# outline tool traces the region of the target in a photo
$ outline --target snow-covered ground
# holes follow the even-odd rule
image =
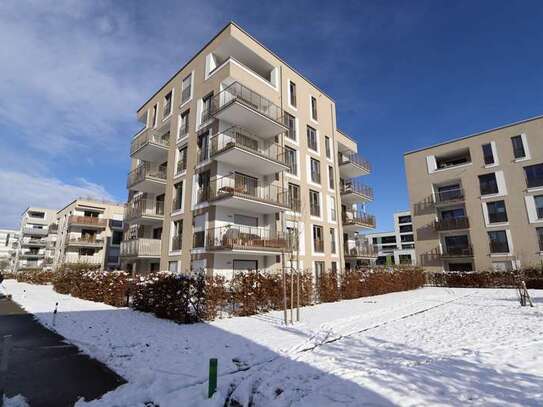
[[[402,406],[467,405],[543,406],[543,290],[530,292],[536,301],[535,308],[520,307],[514,290],[424,288],[418,290],[308,307],[301,310],[302,322],[287,326],[282,325],[282,312],[276,312],[250,317],[239,317],[202,324],[180,325],[127,309],[120,309],[55,293],[50,286],[35,286],[8,280],[3,283],[15,301],[37,316],[41,323],[57,331],[85,352],[107,364],[130,382],[87,405],[98,406],[136,406],[150,400],[161,406],[223,406],[228,399],[255,406],[325,406],[398,405]],[[219,390],[211,400],[206,399],[208,362],[213,356],[219,359]],[[53,328],[53,310],[57,301],[59,311]]]

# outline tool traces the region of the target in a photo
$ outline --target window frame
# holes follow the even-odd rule
[[[309,157],[310,159],[310,181],[316,184],[321,185],[322,178],[321,175],[321,165],[320,160],[317,159],[313,157]]]
[[[483,159],[485,166],[494,165],[496,162],[493,150],[492,145],[489,141],[489,143],[486,143],[481,146],[483,153]],[[486,160],[489,159],[491,160]]]
[[[518,135],[511,137],[511,139],[513,152],[513,156],[515,160],[522,160],[527,158],[527,154],[526,147],[524,144],[524,141],[522,135]],[[522,151],[522,155],[520,156],[517,155],[519,147]],[[520,141],[520,146],[515,144],[515,141]]]
[[[307,137],[307,145],[309,150],[313,151],[318,153],[318,139],[317,130],[311,126],[307,125],[306,131]],[[314,142],[312,142],[310,135],[315,137],[314,138]],[[313,148],[313,144],[314,146],[316,148]]]

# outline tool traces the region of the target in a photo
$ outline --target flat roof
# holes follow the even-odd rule
[[[168,83],[176,76],[196,58],[199,54],[203,52],[206,47],[210,44],[224,31],[231,25],[235,26],[237,28],[263,48],[274,56],[299,75],[305,80],[313,86],[319,91],[335,103],[335,100],[314,83],[290,65],[273,51],[264,45],[253,36],[240,26],[233,21],[229,21],[221,30],[198,51],[177,71],[173,75],[150,97],[149,97],[137,111],[140,112],[146,104],[165,88]]]
[[[470,138],[478,136],[495,131],[510,127],[531,121],[543,118],[543,114],[529,118],[497,127],[486,130],[461,137],[422,148],[406,152],[404,155],[407,155],[422,151],[444,145],[449,144],[460,141]]]

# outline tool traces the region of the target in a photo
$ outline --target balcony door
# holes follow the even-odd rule
[[[236,259],[234,260],[233,261],[233,269],[234,273],[235,273],[239,271],[254,271],[258,270],[258,261],[256,260],[242,260]]]
[[[156,196],[155,211],[155,213],[158,215],[164,215],[164,207],[165,195],[163,194]]]
[[[235,173],[235,191],[247,195],[253,196],[257,196],[258,184],[258,179],[241,173]]]
[[[469,240],[467,235],[460,235],[456,236],[447,236],[444,238],[445,242],[446,250],[448,253],[455,254],[460,254],[465,251],[469,248]]]
[[[455,208],[457,209],[443,210],[441,212],[441,218],[444,220],[449,220],[460,219],[465,217],[465,213],[464,208]]]

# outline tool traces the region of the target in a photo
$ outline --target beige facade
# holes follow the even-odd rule
[[[139,109],[138,116],[144,127],[132,140],[131,153],[132,162],[127,184],[129,196],[125,217],[128,228],[120,251],[126,269],[139,272],[169,269],[178,272],[204,270],[229,276],[236,270],[258,269],[277,270],[284,267],[320,269],[344,266],[344,253],[359,231],[374,227],[375,219],[365,212],[365,204],[373,199],[372,189],[364,186],[355,178],[369,173],[370,165],[357,155],[357,145],[352,139],[337,130],[334,101],[235,24],[230,23]]]
[[[56,213],[58,228],[58,235],[56,241],[53,265],[54,269],[65,263],[86,263],[100,265],[100,270],[112,270],[120,268],[120,245],[123,233],[123,218],[125,206],[121,204],[90,199],[81,198],[73,201]]]
[[[415,235],[415,246],[419,264],[432,271],[447,270],[493,270],[514,269],[540,264],[543,259],[543,117],[540,116],[424,149],[405,154],[405,163]]]
[[[19,237],[15,257],[13,272],[22,271],[26,269],[34,269],[38,268],[48,270],[52,269],[54,249],[56,240],[56,210],[52,209],[35,207],[30,207],[25,210],[22,216],[20,224]]]

